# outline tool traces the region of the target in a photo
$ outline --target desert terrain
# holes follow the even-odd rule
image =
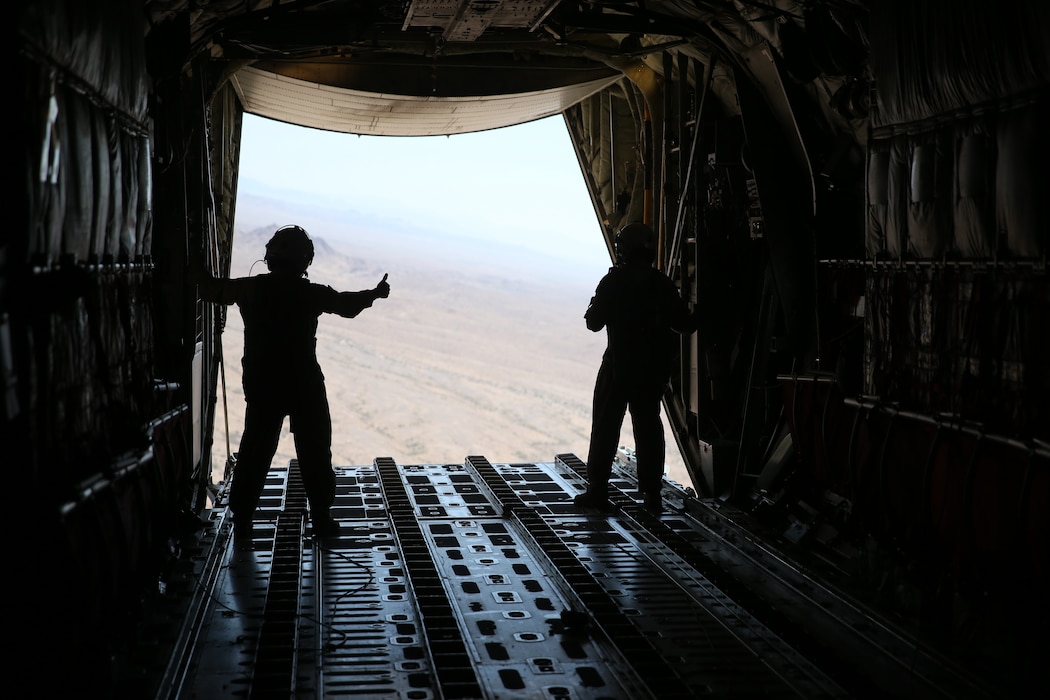
[[[417,247],[356,249],[311,232],[317,250],[308,278],[343,291],[370,289],[387,273],[392,293],[352,320],[325,314],[319,321],[317,346],[333,416],[333,465],[370,465],[375,457],[390,457],[402,464],[462,463],[468,455],[483,455],[492,462],[547,462],[568,451],[586,459],[593,383],[605,345],[605,334],[587,331],[582,317],[598,279],[578,279],[566,274],[524,275],[509,266],[469,264],[424,252]],[[237,306],[228,309],[222,344],[225,394],[218,397],[212,454],[214,481],[221,480],[228,451],[237,451],[245,408],[240,381],[243,327]],[[264,246],[277,225],[237,231],[231,277],[265,273]],[[682,485],[690,483],[674,441],[668,431],[667,475]],[[275,463],[286,463],[296,455],[286,420]],[[633,447],[628,415],[620,444]]]

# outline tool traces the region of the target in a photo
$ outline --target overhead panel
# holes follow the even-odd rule
[[[447,41],[462,42],[474,41],[490,28],[532,30],[557,5],[557,0],[414,0],[407,11],[402,29],[436,27],[443,28],[442,38]]]
[[[422,136],[449,135],[489,130],[523,123],[558,114],[621,78],[614,76],[552,89],[503,95],[455,97],[409,96],[368,92],[335,87],[291,78],[249,67],[239,71],[231,78],[246,113],[312,128],[363,135],[390,136]]]

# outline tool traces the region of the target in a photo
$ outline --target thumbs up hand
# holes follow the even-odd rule
[[[375,290],[377,297],[384,298],[388,298],[390,291],[390,286],[387,281],[388,275],[386,272],[380,282],[376,287]]]

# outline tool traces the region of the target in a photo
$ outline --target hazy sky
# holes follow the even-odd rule
[[[358,228],[347,235],[366,236],[377,230],[395,229],[450,246],[516,248],[556,257],[572,265],[583,279],[596,281],[609,267],[609,256],[561,115],[513,127],[447,137],[392,137],[360,136],[302,128],[246,114],[244,121],[238,195],[274,202],[291,202],[305,209],[304,217],[326,212],[358,223]],[[246,207],[238,208],[238,225],[301,223],[314,234],[309,222],[266,220],[267,209],[253,205],[250,214],[261,218],[256,222],[241,220]]]

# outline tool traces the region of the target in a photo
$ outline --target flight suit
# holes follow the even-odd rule
[[[635,441],[639,490],[645,495],[658,501],[664,466],[665,442],[660,413],[662,397],[670,378],[676,334],[696,331],[696,318],[681,297],[675,284],[663,273],[646,262],[629,262],[610,269],[599,283],[585,315],[587,327],[594,332],[606,328],[607,344],[594,388],[592,423],[587,461],[588,493],[594,499],[607,499],[608,484],[625,413],[630,410]]]
[[[319,315],[326,312],[352,319],[383,294],[378,289],[353,292],[339,292],[328,286],[314,283],[298,275],[273,272],[259,276],[227,280],[210,278],[201,287],[202,299],[228,305],[237,303],[244,323],[244,345],[242,382],[246,403],[245,422],[229,497],[235,523],[239,528],[249,523],[258,504],[286,415],[289,419],[300,470],[315,528],[332,520],[329,511],[335,496],[335,477],[331,462],[332,423],[323,374],[316,358],[316,333]]]

